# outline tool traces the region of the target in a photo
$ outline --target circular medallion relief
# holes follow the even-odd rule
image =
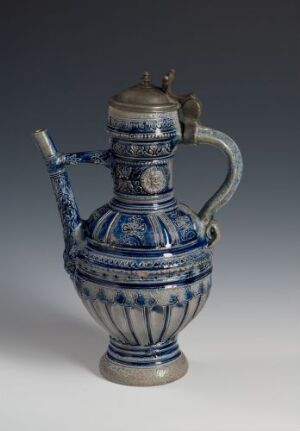
[[[163,171],[162,170],[155,167],[152,167],[147,169],[142,173],[141,178],[141,184],[143,188],[147,193],[154,194],[161,192],[166,186],[166,178]]]

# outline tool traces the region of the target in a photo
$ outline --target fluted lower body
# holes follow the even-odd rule
[[[183,303],[170,304],[162,306],[158,305],[152,307],[146,306],[138,307],[128,306],[116,303],[107,303],[97,299],[83,299],[84,304],[90,313],[99,324],[106,329],[109,334],[116,340],[124,344],[135,346],[146,346],[168,341],[170,339],[176,336],[200,311],[207,299],[208,292]]]
[[[103,375],[110,380],[118,383],[141,386],[163,384],[178,379],[186,373],[188,367],[187,362],[177,343],[177,335],[200,311],[204,305],[209,294],[211,280],[210,274],[199,280],[189,289],[185,286],[167,289],[153,289],[145,291],[141,289],[135,289],[134,295],[129,289],[115,291],[111,288],[106,287],[104,295],[102,287],[97,288],[85,283],[81,284],[78,291],[85,306],[94,318],[110,335],[110,343],[107,351],[100,363],[100,370]]]

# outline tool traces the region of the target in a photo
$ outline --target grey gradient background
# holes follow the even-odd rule
[[[1,213],[0,392],[0,430],[69,430],[134,430],[277,431],[300,430],[299,333],[299,35],[300,10],[298,1],[174,1],[157,2],[129,1],[5,1],[1,2],[1,92]],[[179,93],[194,91],[204,103],[203,123],[229,133],[237,142],[243,154],[245,169],[241,186],[231,203],[218,214],[223,237],[215,250],[213,291],[201,315],[180,335],[181,344],[190,361],[190,372],[184,379],[164,387],[150,388],[129,388],[110,384],[97,375],[98,360],[105,350],[107,338],[81,305],[63,268],[62,258],[63,242],[57,211],[45,168],[30,135],[37,127],[48,127],[62,151],[105,148],[107,143],[104,127],[108,98],[136,81],[144,70],[150,70],[156,84],[172,66],[178,71],[174,90]],[[227,168],[223,156],[212,147],[180,147],[175,160],[175,182],[178,199],[198,210],[224,178]],[[83,217],[111,198],[112,185],[109,171],[102,167],[83,166],[69,169]]]

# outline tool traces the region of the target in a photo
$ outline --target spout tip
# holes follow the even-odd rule
[[[46,129],[42,129],[40,128],[33,132],[33,136],[35,139],[43,155],[46,159],[51,157],[55,155],[57,151],[53,142],[48,134]]]
[[[39,134],[43,132],[45,132],[48,130],[44,128],[39,128],[35,130],[32,134],[35,135]]]

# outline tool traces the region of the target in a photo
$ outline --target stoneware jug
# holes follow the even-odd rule
[[[114,96],[109,102],[107,126],[110,148],[106,150],[71,153],[60,153],[45,129],[36,130],[34,136],[45,160],[62,222],[65,243],[64,260],[65,266],[83,303],[91,315],[109,333],[110,339],[107,351],[100,361],[100,372],[109,380],[122,384],[143,386],[164,384],[180,378],[187,372],[188,363],[177,342],[177,336],[198,314],[207,300],[211,286],[212,260],[212,246],[219,236],[219,230],[215,220],[215,214],[234,194],[241,178],[242,160],[240,152],[234,141],[223,133],[201,125],[199,120],[201,105],[193,94],[178,96],[173,93],[171,87],[175,71],[171,71],[163,77],[162,87],[152,85],[149,73],[145,72],[140,82]],[[178,145],[208,143],[222,150],[228,158],[228,171],[225,181],[198,213],[176,200],[173,187],[173,159]],[[106,166],[111,169],[114,185],[114,193],[111,201],[95,210],[86,221],[81,219],[65,166],[87,163]]]

